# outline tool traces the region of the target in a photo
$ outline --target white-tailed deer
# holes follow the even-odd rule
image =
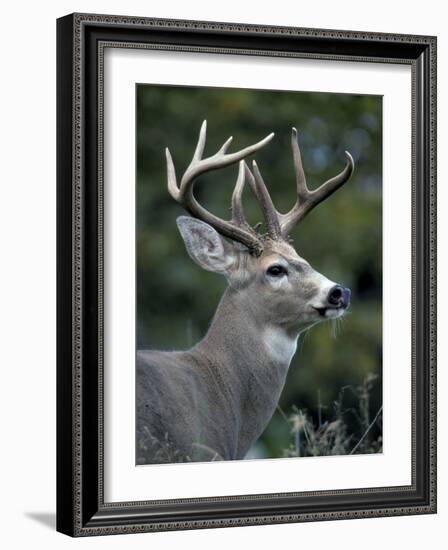
[[[178,186],[170,151],[166,149],[169,193],[193,217],[181,216],[176,221],[189,255],[203,269],[225,275],[228,284],[205,337],[188,351],[164,351],[140,350],[137,354],[137,463],[243,459],[251,446],[260,436],[276,409],[290,363],[295,352],[299,334],[320,321],[341,317],[349,305],[350,291],[324,277],[296,252],[289,238],[291,231],[314,207],[333,193],[349,179],[354,168],[353,158],[346,152],[346,166],[341,173],[314,190],[309,190],[306,183],[295,128],[291,138],[297,190],[297,202],[287,214],[281,214],[276,210],[255,161],[251,172],[243,159],[266,145],[272,139],[273,133],[261,141],[240,151],[227,154],[232,137],[212,156],[203,158],[206,136],[206,124],[204,120],[194,155]],[[194,179],[205,173],[238,162],[240,167],[232,199],[232,216],[230,222],[220,219],[202,207],[193,196]],[[243,212],[242,193],[246,180],[260,205],[266,232],[261,233],[249,225]]]

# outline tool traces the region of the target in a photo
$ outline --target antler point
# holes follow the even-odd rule
[[[347,159],[350,163],[351,164],[354,166],[354,160],[351,154],[347,151],[345,151],[345,155]]]

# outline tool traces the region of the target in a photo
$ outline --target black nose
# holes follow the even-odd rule
[[[339,285],[336,285],[330,289],[327,300],[330,305],[338,307],[342,307],[347,308],[350,302],[350,294],[351,294],[350,290]]]

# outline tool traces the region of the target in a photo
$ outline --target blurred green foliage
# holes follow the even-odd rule
[[[369,415],[373,418],[382,404],[382,192],[382,97],[339,94],[137,85],[137,347],[170,350],[189,348],[204,335],[226,284],[224,277],[201,270],[188,256],[175,224],[176,217],[184,213],[167,192],[164,147],[170,147],[179,179],[191,160],[202,119],[209,121],[205,155],[214,153],[230,135],[234,135],[234,150],[254,143],[273,131],[277,136],[255,157],[279,211],[289,210],[295,201],[295,187],[290,140],[291,126],[297,127],[308,186],[312,188],[338,173],[344,165],[344,149],[354,156],[356,168],[351,180],[303,221],[292,235],[298,252],[327,277],[352,289],[352,307],[339,327],[327,322],[313,328],[301,337],[277,411],[251,456],[281,457],[290,440],[290,428],[284,418],[295,406],[316,420],[318,414],[332,420],[334,404],[344,386],[358,387],[369,373],[377,379],[369,399]],[[221,217],[229,217],[230,199],[238,167],[230,167],[213,173],[199,180],[195,189],[199,202]],[[348,396],[345,402],[347,429],[354,441],[361,436],[359,422],[350,412],[352,405]],[[254,224],[262,219],[257,205],[247,190],[244,202],[249,221]],[[377,436],[382,426],[375,426]]]

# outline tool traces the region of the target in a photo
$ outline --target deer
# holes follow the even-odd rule
[[[341,172],[312,191],[307,186],[299,147],[297,130],[292,127],[291,140],[297,198],[291,210],[285,214],[277,212],[255,159],[250,169],[245,159],[267,145],[274,136],[273,132],[259,142],[233,153],[228,153],[232,137],[213,155],[203,158],[206,139],[206,121],[203,121],[192,160],[178,184],[171,152],[166,148],[168,192],[190,215],[177,217],[177,226],[189,256],[200,268],[225,276],[227,284],[205,336],[190,349],[183,351],[138,350],[136,356],[136,464],[223,460],[242,460],[263,432],[275,412],[300,335],[317,323],[343,316],[350,304],[350,290],[319,273],[295,249],[290,236],[292,231],[308,213],[348,181],[354,170],[353,157],[346,151],[346,164]],[[231,220],[218,217],[199,204],[194,195],[194,184],[199,176],[238,163],[238,173],[231,200]],[[246,182],[260,207],[266,232],[260,232],[260,223],[252,227],[245,218],[242,197]]]

